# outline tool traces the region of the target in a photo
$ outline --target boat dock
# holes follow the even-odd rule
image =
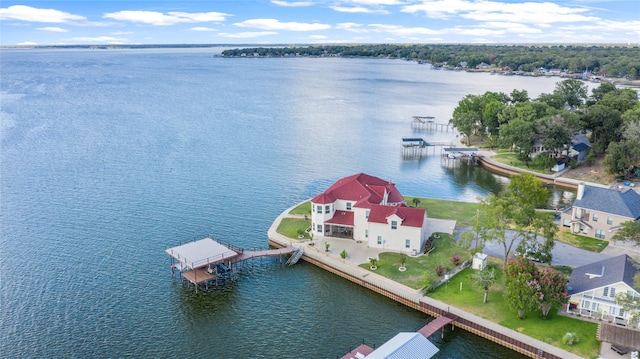
[[[411,126],[413,130],[420,131],[438,131],[445,132],[454,131],[454,127],[450,124],[443,124],[435,122],[435,117],[427,116],[413,116]]]
[[[444,147],[448,146],[451,147],[454,145],[450,142],[428,142],[421,138],[411,137],[402,138],[402,152],[403,158],[408,159],[418,159],[424,157],[427,153],[430,147],[435,155],[435,147]]]
[[[179,273],[181,277],[194,285],[197,292],[198,285],[203,284],[208,287],[208,283],[213,283],[217,286],[221,281],[236,280],[238,276],[237,268],[239,264],[255,258],[272,257],[280,256],[280,262],[283,263],[282,256],[289,256],[287,263],[289,265],[295,264],[302,254],[302,250],[291,247],[252,251],[248,251],[208,237],[164,250],[171,257],[171,270],[173,275]]]

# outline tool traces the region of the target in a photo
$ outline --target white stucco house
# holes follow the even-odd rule
[[[336,182],[326,190],[311,199],[312,213],[311,217],[313,234],[322,236],[346,238],[367,243],[369,247],[412,254],[422,252],[427,238],[427,214],[425,209],[408,207],[400,193],[392,182],[362,173],[358,173],[341,179]]]

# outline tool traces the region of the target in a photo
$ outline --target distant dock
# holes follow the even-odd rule
[[[435,121],[435,117],[427,116],[413,116],[411,126],[413,130],[420,131],[438,131],[445,132],[454,131],[454,127],[448,123],[446,124],[438,123]]]
[[[183,279],[194,285],[197,292],[198,286],[204,284],[207,288],[210,283],[217,285],[228,280],[236,280],[238,276],[238,265],[254,258],[271,257],[278,256],[283,264],[283,256],[288,256],[287,265],[295,264],[302,254],[300,249],[289,247],[274,249],[248,251],[208,237],[164,250],[171,257],[171,270],[173,275],[179,273]]]

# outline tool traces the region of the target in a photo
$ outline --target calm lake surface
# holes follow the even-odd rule
[[[171,276],[165,248],[208,234],[243,247],[266,247],[266,231],[276,216],[285,209],[320,192],[340,177],[363,171],[395,182],[402,194],[468,201],[500,190],[508,180],[477,167],[463,166],[452,169],[441,166],[439,154],[418,160],[402,160],[401,137],[417,135],[431,141],[457,140],[454,133],[412,133],[411,116],[435,116],[437,122],[447,123],[458,101],[466,94],[527,89],[531,97],[553,90],[557,79],[495,76],[431,70],[429,66],[398,60],[346,59],[225,59],[212,57],[222,49],[148,50],[1,50],[0,254],[0,358],[44,357],[263,358],[335,358],[361,342],[380,345],[401,331],[415,331],[432,319],[303,262],[287,268],[269,260],[258,264],[234,285],[196,293]],[[441,350],[436,358],[520,358],[516,353],[459,330],[430,338]],[[571,201],[572,194],[554,190],[554,202]]]

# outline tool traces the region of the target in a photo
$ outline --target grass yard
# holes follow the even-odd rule
[[[299,205],[290,211],[289,214],[296,215],[310,215],[311,213],[311,203],[312,202],[308,201]]]
[[[311,223],[310,220],[306,220],[297,218],[283,218],[277,229],[277,233],[281,234],[289,238],[299,240],[310,239],[309,233],[306,230],[310,227]],[[303,238],[299,238],[299,230],[302,230],[303,234]]]
[[[483,290],[476,285],[471,276],[474,270],[467,268],[451,279],[447,285],[442,285],[428,295],[433,298],[442,301],[463,310],[501,325],[586,358],[597,358],[599,354],[599,343],[596,338],[597,324],[555,314],[555,310],[551,309],[551,319],[538,319],[539,312],[528,312],[526,319],[520,320],[514,310],[510,309],[504,298],[505,293],[504,278],[500,266],[494,260],[490,267],[496,269],[496,281],[489,290],[487,303],[483,303]],[[572,346],[562,344],[562,338],[566,332],[575,332],[580,341]],[[460,291],[460,283],[462,283],[462,291]]]
[[[556,240],[579,248],[599,253],[601,252],[608,246],[609,242],[601,240],[594,238],[574,234],[567,230],[561,229],[556,233]]]
[[[455,244],[451,235],[440,233],[440,238],[434,240],[435,246],[429,255],[424,255],[416,258],[406,255],[405,262],[406,271],[402,272],[397,269],[401,266],[401,255],[397,253],[386,252],[380,253],[377,265],[376,273],[402,284],[415,289],[421,289],[424,285],[424,273],[433,273],[434,277],[436,276],[436,268],[439,264],[449,270],[454,267],[450,259],[454,255],[458,255],[463,261],[469,258],[469,253]],[[369,270],[369,264],[362,264],[361,267]]]
[[[427,209],[428,217],[440,219],[452,219],[457,220],[457,226],[462,227],[467,227],[471,226],[479,209],[481,208],[481,204],[477,203],[453,201],[428,198],[423,198],[417,197],[419,201],[418,207]],[[416,197],[404,196],[405,200],[408,205],[413,206],[413,198]]]
[[[548,169],[543,167],[535,166],[531,160],[528,165],[523,161],[519,159],[516,153],[510,152],[508,153],[502,153],[491,156],[491,160],[508,165],[519,168],[523,169],[530,170],[545,174],[553,174],[553,172]]]

